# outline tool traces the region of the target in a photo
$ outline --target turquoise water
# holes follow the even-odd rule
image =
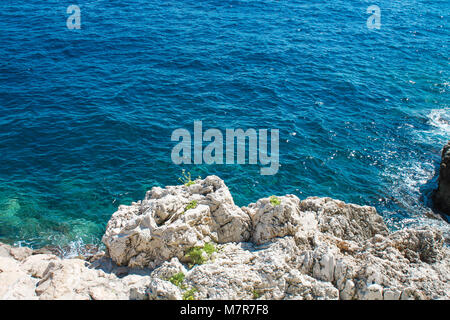
[[[302,198],[309,196],[328,196],[360,204],[374,205],[393,229],[412,224],[435,224],[445,229],[446,225],[425,217],[430,191],[434,186],[442,145],[450,136],[448,20],[450,1],[376,1],[381,10],[381,30],[369,30],[366,25],[368,1],[200,1],[186,0],[113,2],[108,0],[76,1],[81,9],[81,30],[68,30],[66,24],[68,3],[59,1],[17,1],[1,0],[0,8],[0,241],[36,246],[98,243],[109,218],[118,205],[141,199],[151,186],[177,184],[183,167],[195,176],[220,175],[228,185],[238,205],[245,205],[263,196],[292,193]],[[171,162],[170,153],[175,144],[170,139],[172,131],[181,127],[193,131],[193,120],[202,120],[204,129],[213,128],[272,128],[280,130],[280,170],[276,176],[261,176],[256,165],[176,165]]]

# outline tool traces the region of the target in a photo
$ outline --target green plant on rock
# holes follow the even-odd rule
[[[198,201],[196,200],[192,200],[192,201],[188,203],[189,204],[185,207],[185,211],[189,210],[190,209],[195,209],[198,205]]]
[[[212,243],[206,243],[203,247],[199,246],[198,247],[194,247],[188,250],[186,255],[185,256],[190,262],[189,267],[191,267],[195,265],[200,265],[205,263],[211,256],[214,252],[218,252],[214,244]]]
[[[217,252],[217,249],[213,243],[206,243],[203,248],[206,253],[207,253],[209,257],[210,256],[215,252]]]
[[[188,265],[191,267],[194,265],[200,265],[206,262],[206,260],[203,254],[204,250],[200,247],[195,247],[190,249],[189,249],[185,257],[190,260],[191,263]]]
[[[253,299],[257,299],[261,297],[261,293],[259,291],[255,290],[252,291],[253,297]]]
[[[185,279],[185,277],[184,273],[180,272],[179,272],[168,279],[171,283],[182,289],[185,289],[186,287],[183,283]]]
[[[184,292],[182,297],[184,301],[185,300],[195,300],[195,294],[198,290],[194,287]]]
[[[182,175],[178,180],[186,186],[190,186],[194,184],[195,184],[195,180],[194,182],[191,178],[191,173],[189,172],[186,173],[185,169],[182,170]]]
[[[272,205],[273,206],[277,206],[281,204],[281,200],[277,197],[275,196],[271,196],[270,198],[270,202]]]

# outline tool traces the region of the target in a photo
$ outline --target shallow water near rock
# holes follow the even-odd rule
[[[183,167],[195,176],[217,175],[224,179],[238,205],[244,206],[262,197],[292,193],[303,199],[309,196],[327,196],[348,202],[375,206],[392,230],[415,224],[431,224],[448,233],[448,225],[425,215],[440,159],[440,151],[450,134],[449,77],[447,37],[449,2],[444,0],[427,3],[406,0],[398,3],[383,0],[376,3],[382,10],[381,30],[367,30],[367,2],[321,1],[314,3],[303,1],[175,1],[155,2],[141,0],[117,4],[104,0],[77,1],[82,11],[82,30],[66,30],[66,5],[57,1],[32,0],[0,3],[0,184],[0,241],[39,247],[46,245],[77,247],[89,243],[99,243],[107,222],[118,205],[141,199],[151,186],[176,185]],[[193,120],[202,120],[204,128],[272,128],[280,130],[280,170],[276,176],[261,176],[257,165],[203,165],[177,166],[171,162],[170,153],[175,143],[170,141],[172,131],[181,127],[193,131]]]

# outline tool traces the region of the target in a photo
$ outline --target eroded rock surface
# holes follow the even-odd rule
[[[193,185],[169,186],[164,189],[157,187],[148,192],[144,200],[129,206],[121,206],[117,212],[113,214],[108,224],[103,240],[112,259],[119,265],[125,265],[135,267],[155,267],[174,257],[183,260],[187,250],[195,246],[201,246],[209,242],[215,242],[222,243],[247,241],[250,237],[251,222],[249,216],[240,208],[235,205],[232,196],[222,180],[215,176],[210,176],[203,180],[196,180]]]
[[[302,201],[293,195],[260,199],[255,203],[242,208],[236,207],[225,183],[217,177],[212,176],[191,185],[152,189],[143,201],[122,207],[112,216],[103,239],[108,253],[91,262],[78,259],[61,259],[51,254],[42,254],[27,248],[15,248],[0,244],[0,299],[273,299],[363,299],[376,300],[423,299],[450,299],[450,255],[440,232],[430,227],[389,232],[382,219],[372,207],[349,204],[329,198],[308,198]],[[214,245],[212,252],[200,251],[200,260],[195,263],[187,257],[193,248],[204,248],[205,244]]]

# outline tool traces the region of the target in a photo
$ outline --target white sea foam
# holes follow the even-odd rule
[[[89,256],[103,249],[103,246],[101,245],[94,239],[87,244],[81,237],[77,237],[77,239],[71,241],[65,246],[60,248],[63,258],[75,258],[81,256]]]
[[[449,134],[450,132],[450,108],[443,108],[441,109],[433,109],[428,115],[428,121],[429,125],[430,125],[438,130],[437,134]]]
[[[396,219],[396,212],[390,212],[387,210],[383,212],[387,223],[391,228],[396,229],[421,226],[432,226],[442,231],[446,239],[450,239],[450,224],[440,219],[436,219],[430,218],[431,209],[427,205],[427,199],[431,194],[431,189],[435,189],[438,185],[433,185],[436,174],[436,160],[431,158],[428,162],[411,157],[408,161],[403,162],[400,167],[390,167],[384,172],[383,176],[393,182],[389,193],[392,197],[394,201],[401,209],[408,212],[410,218],[405,218],[400,220]],[[415,130],[411,135],[419,142],[434,145],[442,144],[449,138],[450,132],[450,108],[432,109],[427,115],[426,114],[430,128],[426,130]],[[429,185],[424,188],[427,183]]]

